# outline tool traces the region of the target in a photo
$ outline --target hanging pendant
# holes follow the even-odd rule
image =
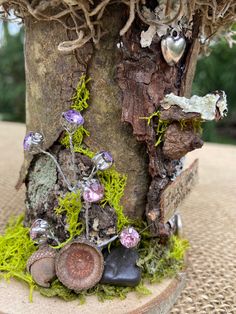
[[[182,57],[186,47],[186,41],[184,37],[179,34],[179,33],[180,32],[175,29],[173,29],[169,35],[165,37],[161,40],[161,48],[163,56],[165,60],[168,64],[170,66],[174,66],[181,58]]]

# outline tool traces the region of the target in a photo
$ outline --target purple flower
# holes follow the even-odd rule
[[[24,138],[23,147],[25,151],[30,151],[34,145],[35,146],[40,145],[43,141],[43,135],[39,133],[30,131]]]
[[[92,179],[88,181],[84,187],[83,191],[83,195],[84,201],[89,202],[87,203],[92,203],[100,201],[104,196],[104,188],[99,181],[95,179]]]
[[[120,235],[120,241],[123,246],[127,248],[132,248],[137,246],[140,240],[140,236],[138,232],[132,227],[128,227],[128,228],[123,229]]]
[[[111,154],[109,152],[105,151],[102,151],[98,153],[92,158],[93,163],[96,165],[97,170],[105,170],[111,167],[113,163],[113,159]]]
[[[62,113],[62,117],[70,124],[74,124],[78,126],[82,125],[84,123],[84,119],[80,113],[77,111],[72,109]]]

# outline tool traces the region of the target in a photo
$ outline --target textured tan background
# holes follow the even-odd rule
[[[190,241],[191,247],[189,254],[189,267],[187,273],[187,286],[174,306],[171,313],[191,314],[196,313],[202,314],[207,313],[223,313],[236,314],[236,308],[236,147],[225,145],[207,144],[201,149],[189,154],[188,163],[195,157],[200,157],[200,181],[198,185],[181,206],[181,210],[186,236]],[[25,130],[23,125],[0,122],[0,133],[1,137],[0,148],[0,227],[11,213],[18,213],[24,209],[23,201],[24,193],[23,189],[16,193],[14,187],[23,158],[22,147],[22,141]],[[27,289],[23,289],[20,283],[11,284],[11,290],[5,282],[0,282],[0,311],[11,314],[26,313],[60,313],[64,312],[71,313],[108,313],[111,308],[113,313],[128,313],[128,308],[123,301],[116,302],[116,308],[113,308],[113,303],[106,303],[106,306],[96,307],[96,302],[91,300],[90,310],[80,307],[54,299],[50,300],[37,296],[33,305],[28,303],[27,294]],[[144,299],[137,301],[132,296],[134,308],[138,304],[145,303]],[[165,289],[171,282],[166,281],[159,289]]]

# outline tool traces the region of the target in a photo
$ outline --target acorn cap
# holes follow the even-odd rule
[[[27,271],[30,272],[30,269],[33,264],[37,261],[44,258],[55,258],[56,254],[56,250],[46,245],[40,248],[35,252],[34,252],[28,260],[27,263]]]
[[[104,261],[102,253],[98,249],[95,245],[86,240],[77,240],[70,243],[63,247],[57,255],[55,261],[56,273],[59,280],[68,288],[76,291],[85,290],[90,288],[96,285],[100,280],[102,276],[104,268]]]

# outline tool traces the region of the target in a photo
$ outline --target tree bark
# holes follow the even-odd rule
[[[145,212],[151,222],[149,213],[155,213],[155,222],[153,226],[153,235],[165,234],[164,221],[164,213],[160,211],[159,196],[161,191],[170,183],[170,179],[173,174],[175,160],[165,158],[162,151],[162,144],[157,149],[154,145],[156,141],[155,125],[148,127],[147,121],[139,118],[148,116],[160,108],[160,102],[167,93],[173,92],[178,95],[189,96],[199,48],[198,41],[194,39],[188,42],[185,54],[178,66],[169,67],[162,56],[160,46],[160,38],[155,37],[150,48],[140,48],[140,34],[144,27],[141,21],[137,18],[128,32],[120,39],[119,32],[123,24],[124,10],[123,6],[112,7],[107,11],[103,19],[105,27],[110,32],[101,38],[98,49],[94,48],[90,42],[72,54],[61,54],[57,49],[57,44],[74,35],[65,30],[62,25],[55,22],[39,22],[30,17],[26,19],[25,30],[26,34],[25,51],[27,98],[27,130],[40,131],[45,137],[44,149],[50,149],[59,159],[62,167],[69,177],[72,175],[70,162],[68,158],[69,151],[59,145],[58,140],[62,132],[60,124],[60,116],[62,112],[69,109],[75,89],[81,75],[85,73],[92,78],[90,85],[91,96],[89,109],[84,114],[85,126],[91,133],[90,137],[86,138],[85,143],[94,151],[107,150],[111,152],[114,157],[117,170],[128,177],[127,186],[122,201],[126,214],[132,217],[141,218]],[[46,156],[39,154],[33,157],[25,156],[25,165],[22,169],[20,182],[25,181],[27,186],[26,205],[26,223],[29,224],[37,217],[46,219],[53,224],[60,238],[64,238],[64,222],[54,214],[53,210],[57,203],[57,197],[64,194],[66,189],[52,161]],[[77,153],[77,163],[90,164]],[[120,48],[116,45],[122,40]]]

